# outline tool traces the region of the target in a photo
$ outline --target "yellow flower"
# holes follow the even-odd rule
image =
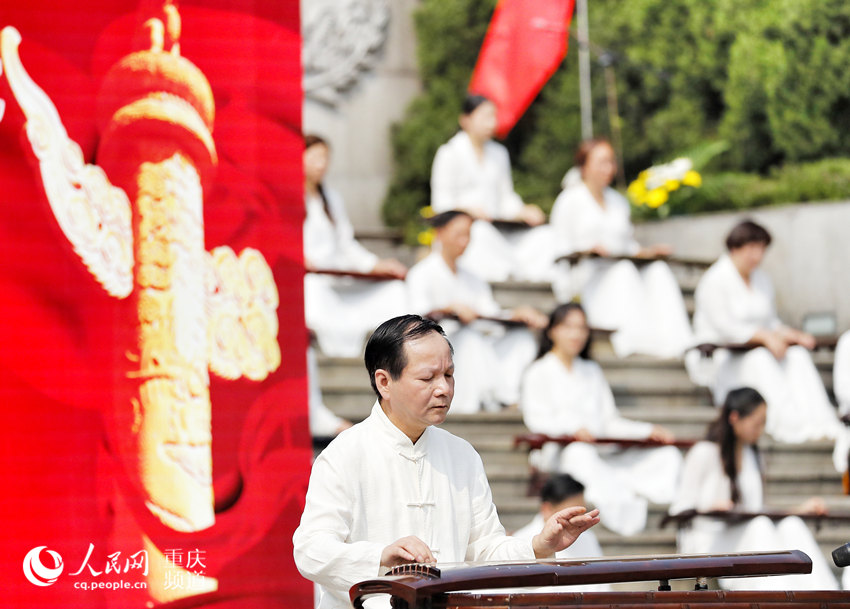
[[[695,187],[700,187],[702,183],[702,179],[700,174],[694,170],[688,170],[683,177],[682,182],[685,185]]]
[[[645,203],[645,197],[647,193],[645,182],[639,178],[630,184],[626,192],[635,204],[642,205]]]
[[[430,228],[420,232],[417,236],[417,242],[421,245],[425,246],[429,246],[432,244],[434,237],[434,230]]]
[[[680,181],[673,179],[669,179],[664,182],[664,187],[668,192],[672,192],[676,190],[680,187]]]
[[[660,187],[649,191],[646,197],[646,202],[651,208],[656,209],[668,201],[668,193],[666,189]]]
[[[431,206],[426,206],[420,209],[420,216],[427,219],[433,217],[435,214]]]

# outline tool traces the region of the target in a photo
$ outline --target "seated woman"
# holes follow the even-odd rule
[[[808,351],[816,344],[812,336],[782,324],[777,316],[771,280],[759,267],[772,238],[765,228],[751,221],[743,221],[733,228],[726,240],[728,253],[720,257],[705,273],[698,283],[695,296],[694,328],[698,343],[724,345],[748,343],[756,347],[747,351],[733,351],[725,348],[717,349],[708,360],[695,351],[687,353],[686,365],[693,382],[711,387],[716,405],[721,405],[732,387],[752,386],[765,397],[768,407],[766,432],[778,441],[793,443],[824,438],[841,441],[837,447],[835,465],[839,472],[846,469],[846,446],[843,439],[846,433],[838,418]],[[839,459],[838,450],[844,451]]]
[[[567,302],[579,294],[592,326],[616,331],[612,337],[612,344],[618,356],[640,353],[664,357],[680,357],[692,343],[692,335],[685,306],[679,286],[668,265],[659,259],[639,268],[629,260],[584,259],[570,268],[564,263],[552,285],[558,302]],[[616,174],[616,162],[613,148],[606,139],[593,139],[582,142],[575,156],[575,165],[580,171],[581,179],[572,184],[569,180],[553,206],[550,222],[563,254],[578,252],[592,252],[602,256],[633,256],[649,258],[663,257],[673,253],[668,246],[660,245],[643,248],[634,240],[628,201],[610,186]]]
[[[455,318],[441,322],[453,346],[456,384],[451,413],[471,413],[482,409],[493,410],[518,403],[521,374],[534,357],[536,342],[532,329],[545,326],[546,316],[530,307],[520,307],[504,312],[494,298],[489,283],[463,266],[460,260],[470,240],[472,217],[462,211],[449,211],[434,217],[432,221],[435,231],[435,247],[431,254],[411,268],[406,279],[411,310],[423,314],[447,315]],[[483,318],[497,318],[522,323],[508,325]]]
[[[521,406],[524,422],[530,431],[554,436],[570,435],[579,440],[563,447],[550,442],[530,458],[541,471],[568,473],[585,485],[588,500],[600,509],[601,522],[608,528],[623,535],[633,534],[645,528],[648,500],[663,504],[670,503],[682,458],[678,449],[673,446],[619,449],[612,445],[596,445],[588,443],[598,438],[650,439],[666,442],[673,441],[673,436],[668,430],[652,424],[625,419],[618,413],[611,390],[599,365],[588,358],[589,331],[584,311],[579,304],[569,303],[554,309],[543,333],[537,360],[528,368],[522,381]]]
[[[746,386],[729,392],[720,415],[710,428],[706,439],[693,446],[686,456],[679,487],[669,513],[676,514],[689,510],[701,512],[736,510],[750,512],[763,512],[763,472],[757,443],[762,434],[770,409],[758,391]],[[697,516],[678,532],[678,551],[684,553],[721,553],[801,549],[813,560],[812,574],[775,577],[720,579],[721,588],[728,589],[771,590],[815,589],[822,590],[837,589],[837,582],[810,531],[798,516],[789,516],[776,523],[763,514],[739,524],[733,524],[718,518]],[[797,508],[797,513],[823,513],[825,508],[821,499],[812,497]]]
[[[451,210],[462,210],[476,218],[469,247],[462,260],[464,266],[489,281],[503,281],[511,275],[521,279],[550,280],[554,257],[554,248],[547,226],[537,230],[514,229],[502,233],[492,225],[493,220],[519,221],[535,228],[545,222],[545,215],[538,206],[524,204],[513,188],[509,155],[504,146],[492,140],[497,123],[497,107],[482,95],[468,95],[464,102],[459,120],[461,130],[438,149],[433,162],[431,181],[431,206],[436,214]],[[551,250],[548,256],[543,254],[544,246]]]
[[[395,259],[380,259],[360,245],[356,240],[342,200],[336,192],[322,183],[328,167],[330,152],[328,144],[318,136],[306,134],[303,160],[306,215],[303,230],[305,268],[309,271],[305,278],[304,290],[306,326],[316,334],[319,347],[327,356],[354,357],[360,353],[367,334],[384,320],[404,312],[406,307],[404,283],[406,267]],[[311,269],[383,274],[398,280],[373,281],[311,273]]]

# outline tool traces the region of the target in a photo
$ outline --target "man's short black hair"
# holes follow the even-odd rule
[[[386,370],[392,379],[398,379],[407,364],[407,360],[404,348],[406,342],[420,338],[432,332],[436,332],[446,340],[453,355],[453,349],[442,328],[436,321],[413,314],[406,314],[383,322],[371,335],[366,345],[365,352],[365,364],[370,377],[371,386],[380,400],[381,396],[377,388],[375,377],[375,372],[380,369]]]
[[[765,247],[769,246],[772,240],[770,233],[765,228],[751,220],[744,220],[737,225],[731,230],[726,239],[726,244],[727,250],[732,251],[750,243],[763,243]]]
[[[556,505],[566,500],[583,493],[585,489],[584,485],[568,474],[557,474],[551,476],[543,485],[540,492],[540,501]]]

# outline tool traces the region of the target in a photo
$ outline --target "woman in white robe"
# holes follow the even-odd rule
[[[765,511],[763,500],[763,473],[757,445],[770,409],[756,390],[746,387],[733,390],[728,395],[721,414],[709,430],[708,439],[693,446],[686,456],[676,497],[670,509],[671,515],[693,510],[700,512],[734,510],[749,512]],[[678,551],[684,553],[726,553],[756,551],[802,550],[813,560],[812,574],[774,577],[720,579],[720,586],[725,589],[758,590],[837,589],[837,582],[809,529],[798,516],[788,516],[777,522],[763,515],[739,524],[731,524],[721,519],[702,516],[695,517],[678,532]],[[797,513],[823,513],[825,509],[821,499],[813,498],[798,506]]]
[[[838,419],[809,353],[815,342],[812,336],[783,325],[777,316],[771,280],[759,267],[771,239],[769,234],[762,226],[745,220],[736,226],[726,239],[728,253],[717,260],[700,279],[695,296],[694,330],[697,342],[717,345],[752,344],[757,346],[747,351],[734,352],[724,348],[717,349],[709,359],[694,350],[686,355],[686,365],[693,382],[711,387],[716,405],[722,404],[728,392],[734,387],[749,386],[758,390],[769,404],[766,432],[778,441],[795,443],[824,438],[838,441],[834,458],[837,471],[846,470],[846,431]]]
[[[473,218],[464,212],[451,211],[437,216],[432,220],[436,233],[434,251],[410,269],[406,281],[411,310],[423,314],[443,314],[455,317],[441,322],[454,348],[455,374],[457,381],[452,413],[473,413],[482,408],[493,411],[519,402],[519,388],[522,372],[535,356],[536,340],[531,328],[545,325],[545,315],[529,307],[521,307],[505,312],[495,300],[489,284],[476,274],[463,266],[461,259],[469,241]],[[523,322],[510,327],[498,322],[480,319],[490,317]]]
[[[620,416],[611,391],[599,365],[587,358],[589,332],[583,308],[575,302],[555,308],[543,334],[538,358],[527,370],[522,382],[521,406],[524,422],[530,431],[554,436],[570,435],[579,440],[563,448],[552,442],[530,456],[532,464],[542,471],[568,473],[585,485],[587,499],[600,508],[602,525],[620,534],[631,535],[645,528],[649,500],[663,505],[671,501],[682,458],[678,449],[672,446],[620,449],[612,445],[596,445],[589,443],[595,438],[653,439],[665,442],[674,440],[672,434],[665,429],[648,423],[629,420]]]
[[[356,240],[342,200],[336,192],[322,184],[329,162],[329,148],[327,143],[317,136],[309,135],[305,137],[304,165],[306,213],[303,230],[303,245],[306,270],[304,289],[306,325],[315,333],[320,348],[326,355],[340,357],[354,357],[360,354],[367,334],[384,320],[404,312],[406,305],[403,279],[407,268],[396,260],[379,258],[361,246]],[[387,274],[397,280],[373,281],[308,272],[315,269]]]
[[[485,97],[471,94],[465,100],[459,120],[461,130],[437,150],[432,167],[431,184],[431,207],[436,214],[451,210],[463,210],[477,219],[472,228],[472,239],[462,261],[464,265],[488,281],[504,281],[512,275],[516,278],[530,280],[550,280],[553,271],[554,245],[550,228],[542,225],[546,217],[538,206],[524,204],[513,188],[509,155],[504,146],[492,140],[497,122],[497,107]],[[493,220],[520,221],[537,228],[500,231],[492,225]]]
[[[669,266],[659,259],[638,268],[633,262],[625,260],[583,259],[575,267],[563,262],[553,283],[553,290],[559,302],[566,302],[580,295],[592,326],[616,331],[611,338],[617,356],[641,353],[663,357],[680,357],[692,343],[692,334],[680,288]],[[584,141],[576,155],[576,165],[580,170],[581,180],[566,184],[553,206],[550,223],[556,235],[561,255],[577,252],[593,252],[602,256],[627,256],[653,258],[669,255],[672,249],[663,245],[642,248],[634,238],[629,204],[625,198],[609,186],[616,174],[616,163],[613,148],[604,138]]]

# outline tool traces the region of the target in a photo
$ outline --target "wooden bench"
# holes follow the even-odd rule
[[[699,440],[691,439],[678,439],[668,443],[650,439],[606,438],[595,438],[587,443],[603,445],[617,445],[623,448],[631,448],[635,447],[650,448],[665,446],[674,446],[681,449],[686,450],[693,446]],[[527,452],[537,449],[550,442],[565,446],[574,442],[581,441],[570,435],[552,436],[540,433],[525,433],[514,436],[513,445],[514,450],[524,447]],[[526,496],[537,496],[550,474],[541,471],[535,467],[530,466],[530,478]]]
[[[623,255],[603,256],[595,252],[589,251],[578,251],[557,258],[555,262],[566,262],[572,266],[585,259],[601,259],[615,261],[627,260],[633,263],[637,266],[644,266],[660,260],[675,265],[686,267],[694,267],[700,269],[707,269],[712,263],[705,260],[671,256],[639,256]]]

